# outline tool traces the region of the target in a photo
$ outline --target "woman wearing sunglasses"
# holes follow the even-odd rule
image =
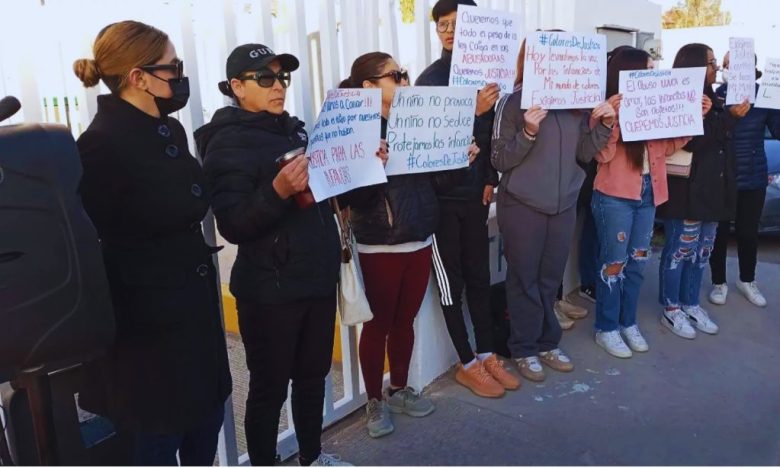
[[[174,47],[165,33],[143,23],[124,21],[107,26],[98,35],[93,47],[94,59],[78,59],[74,64],[75,73],[88,88],[102,80],[112,93],[98,97],[98,113],[78,141],[84,171],[80,189],[85,208],[99,232],[116,318],[116,342],[106,358],[89,368],[79,403],[84,409],[109,417],[120,431],[133,434],[133,465],[177,465],[177,457],[182,465],[213,465],[226,399],[232,389],[216,286],[216,272],[210,256],[217,250],[205,244],[200,223],[208,209],[208,196],[201,167],[189,152],[183,125],[168,115],[186,105],[189,94],[188,82]]]
[[[414,417],[423,417],[434,411],[434,404],[406,385],[414,342],[413,324],[426,292],[431,268],[432,236],[438,224],[439,210],[437,195],[453,188],[465,174],[462,170],[428,173],[388,176],[388,183],[354,190],[343,197],[343,205],[351,206],[351,216],[367,298],[375,318],[363,325],[359,346],[359,357],[369,401],[367,405],[367,429],[371,437],[379,437],[391,433],[394,429],[389,413],[401,413]],[[394,59],[386,53],[374,52],[357,58],[351,68],[351,76],[340,83],[342,88],[379,88],[382,94],[381,133],[384,145],[390,108],[396,87],[409,85],[409,74],[400,68]],[[382,388],[386,347],[390,368],[390,386],[383,397]],[[473,161],[478,149],[472,144],[469,159]]]
[[[245,431],[250,460],[253,465],[274,465],[280,413],[292,379],[292,408],[301,465],[347,465],[333,456],[322,453],[320,444],[326,377],[331,367],[336,307],[336,290],[340,261],[340,243],[332,210],[327,202],[299,204],[296,200],[308,185],[307,158],[299,154],[306,148],[308,141],[303,122],[285,112],[284,105],[291,72],[298,68],[300,62],[290,54],[277,54],[262,44],[246,44],[235,48],[228,58],[226,68],[227,81],[219,83],[219,89],[236,103],[218,110],[210,123],[194,132],[198,148],[204,159],[204,168],[212,195],[212,206],[220,233],[227,241],[238,245],[238,255],[232,270],[230,288],[237,301],[239,324],[250,375],[249,392],[246,404]]]

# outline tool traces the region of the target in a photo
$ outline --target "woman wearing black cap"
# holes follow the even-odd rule
[[[300,155],[308,144],[304,123],[283,110],[291,72],[299,67],[298,59],[288,54],[277,55],[269,48],[258,43],[238,46],[230,55],[226,67],[227,81],[220,83],[219,89],[237,104],[218,110],[210,123],[196,131],[195,135],[212,195],[212,206],[220,233],[228,241],[238,245],[238,255],[232,271],[230,288],[237,300],[239,325],[246,352],[250,381],[244,429],[252,465],[274,465],[280,412],[287,397],[288,384],[292,379],[292,408],[301,465],[347,465],[334,457],[321,452],[320,437],[322,428],[325,379],[331,367],[336,307],[336,290],[340,261],[340,244],[332,209],[327,202],[314,203],[305,191],[308,182],[307,159]]]
[[[87,88],[102,80],[112,92],[98,97],[98,113],[78,141],[83,167],[80,190],[85,208],[98,230],[111,291],[117,328],[116,344],[104,361],[88,371],[87,385],[81,392],[80,404],[84,409],[109,417],[119,430],[133,435],[133,465],[177,465],[177,456],[182,465],[213,465],[225,402],[231,388],[226,346],[221,323],[215,269],[210,255],[216,250],[205,243],[200,224],[209,207],[202,168],[189,152],[185,131],[179,121],[167,115],[185,107],[189,94],[189,86],[174,47],[165,33],[140,22],[124,21],[104,27],[94,43],[94,59],[77,59],[73,70]]]

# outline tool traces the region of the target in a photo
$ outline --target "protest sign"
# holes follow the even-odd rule
[[[755,73],[756,65],[755,61],[754,42],[754,38],[738,38],[732,37],[728,40],[730,45],[729,54],[728,82],[726,102],[727,105],[741,104],[746,99],[752,103],[755,101],[755,88],[756,78]]]
[[[498,83],[502,93],[512,93],[516,74],[516,62],[523,33],[524,20],[521,15],[472,6],[458,5],[449,86],[472,86],[482,88],[488,83]]]
[[[767,58],[763,72],[762,81],[755,102],[756,107],[776,109],[780,109],[780,58]]]
[[[476,100],[476,94],[473,88],[459,87],[398,87],[395,92],[388,121],[387,136],[389,158],[386,168],[387,175],[405,174],[438,171],[468,167],[468,148],[472,141]]]
[[[526,37],[526,53],[524,61],[523,86],[521,107],[525,110],[537,104],[544,109],[560,109],[593,108],[604,100],[606,87],[606,36],[598,34],[580,34],[565,32],[533,32]]]
[[[381,121],[381,91],[377,89],[337,89],[329,91],[311,135],[306,154],[309,160],[309,185],[316,201],[321,201],[327,198],[341,194],[356,188],[387,182],[382,162],[375,154],[380,145]]]
[[[619,122],[623,141],[648,140],[683,136],[703,135],[702,100],[704,85],[705,67],[662,70],[621,71],[619,77],[619,92],[623,94],[619,114]]]

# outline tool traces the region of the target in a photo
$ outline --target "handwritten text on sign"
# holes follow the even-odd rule
[[[472,140],[476,99],[475,88],[459,87],[400,87],[396,89],[389,116],[387,130],[387,140],[389,152],[389,159],[386,168],[387,175],[391,175],[439,171],[468,167],[468,149]]]
[[[385,172],[380,159],[374,155],[380,146],[381,120],[381,91],[377,89],[338,89],[329,91],[311,135],[307,153],[309,160],[309,184],[316,201],[320,201],[346,192],[355,188],[386,182]]]
[[[705,68],[700,68],[683,68],[662,70],[621,71],[619,78],[619,92],[623,94],[619,115],[619,122],[623,141],[649,140],[685,136],[703,135],[702,106]]]
[[[767,58],[763,73],[762,80],[755,103],[756,107],[780,109],[780,58]]]
[[[449,86],[468,86],[483,87],[488,83],[498,83],[502,93],[512,93],[516,74],[516,59],[519,51],[524,21],[522,16],[505,12],[461,4],[458,8]]]
[[[755,100],[755,84],[756,80],[755,71],[755,63],[754,40],[751,38],[739,38],[731,37],[729,40],[730,47],[729,52],[729,60],[728,83],[726,105],[740,104],[747,98],[752,104]]]
[[[526,53],[524,62],[523,89],[521,107],[525,110],[537,104],[545,109],[593,108],[604,100],[606,85],[606,38],[602,35],[593,35],[562,32],[535,32],[529,34],[526,40]]]

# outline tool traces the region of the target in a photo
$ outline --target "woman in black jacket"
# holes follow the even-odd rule
[[[683,149],[692,153],[690,176],[686,178],[668,175],[669,200],[657,208],[657,217],[664,219],[665,244],[660,261],[659,301],[664,307],[661,322],[677,335],[689,339],[695,338],[696,333],[691,324],[704,333],[715,334],[719,329],[700,305],[699,296],[703,273],[713,249],[718,221],[732,219],[736,208],[736,193],[734,159],[726,150],[726,143],[738,118],[744,117],[750,106],[747,102],[725,110],[716,99],[712,88],[718,68],[712,49],[703,44],[692,43],[678,50],[673,66],[677,68],[694,67],[706,67],[704,89],[705,105],[712,105],[704,118],[704,133],[692,139]]]
[[[414,341],[413,324],[426,292],[430,273],[433,236],[439,221],[439,207],[437,195],[451,190],[465,174],[462,170],[429,173],[389,176],[388,183],[357,189],[341,197],[343,204],[351,206],[351,216],[367,298],[375,318],[363,325],[359,347],[359,356],[369,401],[367,407],[367,426],[370,437],[380,437],[395,430],[388,412],[402,413],[415,417],[426,416],[435,410],[433,403],[406,385]],[[387,130],[387,119],[396,87],[409,85],[409,74],[400,68],[389,54],[374,51],[357,58],[351,68],[351,76],[341,83],[341,88],[379,88],[382,93],[382,110],[381,133],[384,142]],[[385,398],[382,392],[385,354],[385,348],[389,359],[390,369],[390,386]],[[470,147],[470,164],[479,150],[475,144]]]
[[[205,244],[200,223],[208,209],[208,194],[200,165],[190,153],[182,124],[167,115],[185,106],[190,92],[181,62],[166,34],[147,25],[130,20],[104,27],[94,43],[94,60],[81,59],[74,62],[74,72],[88,88],[103,80],[112,93],[98,97],[98,113],[78,141],[84,173],[80,188],[84,204],[99,233],[116,317],[117,330],[116,343],[108,357],[88,371],[88,382],[79,399],[83,408],[108,417],[122,430],[134,435],[134,465],[177,465],[176,452],[182,465],[212,465],[224,412],[224,403],[232,388],[220,313],[215,269],[210,256],[217,250]]]
[[[204,156],[204,168],[212,196],[212,207],[220,233],[228,241],[238,245],[238,255],[232,270],[230,288],[237,300],[239,324],[250,374],[249,393],[246,405],[245,430],[250,460],[253,465],[274,465],[280,412],[287,397],[288,384],[292,379],[292,408],[301,465],[343,465],[335,458],[321,452],[320,437],[322,429],[326,377],[331,367],[340,258],[340,244],[333,212],[326,201],[301,208],[293,199],[308,186],[307,158],[299,156],[280,170],[278,160],[288,152],[306,148],[308,140],[303,123],[283,110],[291,72],[299,67],[298,59],[288,54],[277,54],[262,44],[246,44],[235,48],[228,58],[226,67],[227,81],[220,83],[220,90],[238,104],[217,110],[210,123],[197,130],[195,136],[199,152]]]

